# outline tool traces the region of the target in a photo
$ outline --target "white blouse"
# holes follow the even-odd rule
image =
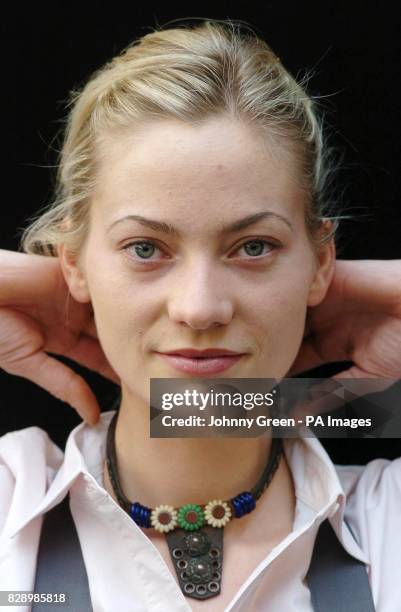
[[[103,487],[103,468],[106,451],[107,428],[115,410],[103,412],[97,426],[91,427],[82,422],[70,432],[64,454],[42,428],[30,427],[8,433],[0,438],[0,590],[34,590],[36,563],[43,513],[62,501],[69,490],[72,514],[76,526],[88,575],[93,612],[190,612],[191,608],[161,555],[147,535],[113,499]],[[243,583],[223,612],[312,612],[310,593],[305,580],[318,527],[323,520],[328,517],[342,545],[351,555],[368,564],[368,573],[377,612],[399,612],[401,608],[401,458],[392,461],[383,459],[373,460],[365,466],[335,466],[317,438],[310,437],[284,440],[284,449],[294,480],[296,499],[295,519],[292,532],[270,551]],[[29,612],[29,605],[3,608],[14,612]],[[344,514],[360,545],[356,543],[343,519]]]

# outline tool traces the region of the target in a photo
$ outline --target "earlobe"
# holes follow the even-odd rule
[[[312,284],[311,285],[308,297],[308,306],[315,306],[321,303],[326,295],[334,275],[335,267],[335,260],[336,256],[334,240],[332,238],[329,243],[321,247],[316,257],[317,264]]]
[[[69,252],[64,244],[57,245],[57,251],[60,264],[64,278],[69,288],[71,294],[75,300],[82,303],[86,303],[91,301],[91,299],[84,272],[81,269],[81,267],[76,258]]]

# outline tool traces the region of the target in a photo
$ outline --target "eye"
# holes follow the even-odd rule
[[[155,251],[160,250],[153,241],[147,240],[138,241],[132,242],[123,247],[124,250],[128,252],[129,250],[129,256],[132,257],[131,252],[134,252],[139,260],[144,260],[142,261],[150,260]],[[133,259],[137,259],[134,256]]]
[[[130,258],[140,262],[157,261],[153,256],[157,251],[162,252],[153,240],[139,240],[130,243],[124,246],[123,250],[128,252]],[[271,241],[259,238],[254,238],[245,242],[237,248],[236,252],[243,248],[249,257],[244,259],[252,259],[261,258],[271,252],[279,246]],[[268,251],[264,251],[267,246]]]
[[[252,260],[252,258],[260,257],[269,253],[275,249],[277,245],[269,241],[262,239],[254,238],[256,239],[249,240],[245,242],[237,248],[238,252],[242,247]],[[268,251],[263,252],[263,247],[268,246]]]

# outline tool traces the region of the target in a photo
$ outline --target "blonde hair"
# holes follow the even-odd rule
[[[323,123],[316,110],[316,102],[305,92],[304,83],[298,83],[285,68],[266,42],[249,29],[245,32],[233,21],[205,20],[195,25],[156,30],[135,40],[102,67],[93,73],[82,88],[72,89],[67,106],[72,108],[67,116],[63,141],[58,160],[54,199],[46,209],[30,219],[31,223],[24,231],[21,240],[21,247],[25,252],[57,256],[56,246],[63,241],[71,252],[78,253],[86,238],[89,225],[89,203],[96,181],[97,151],[106,134],[119,134],[152,119],[174,118],[195,124],[222,113],[245,121],[267,137],[279,140],[295,157],[301,185],[306,191],[305,223],[313,244],[322,244],[331,239],[337,229],[339,217],[328,217],[331,202],[324,193],[332,169],[329,162],[329,148],[325,145]],[[317,231],[324,219],[332,219],[328,231],[316,238]]]

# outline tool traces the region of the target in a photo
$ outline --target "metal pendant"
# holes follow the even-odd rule
[[[181,528],[177,528],[165,534],[181,590],[185,596],[201,600],[219,595],[221,588],[223,553],[223,527],[217,528],[207,525],[193,531],[188,531]]]

